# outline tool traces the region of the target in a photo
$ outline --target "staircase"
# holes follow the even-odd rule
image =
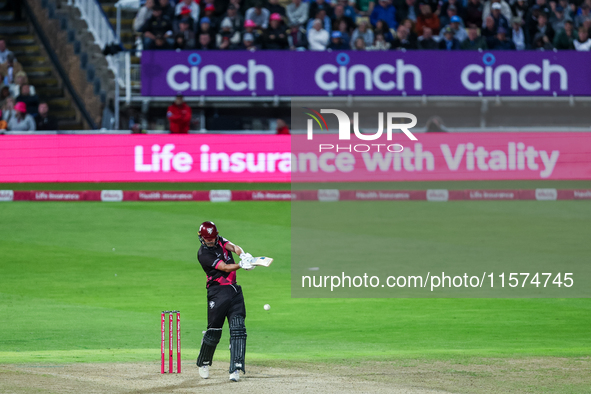
[[[121,9],[121,40],[123,47],[127,50],[132,51],[132,55],[134,54],[134,50],[136,38],[138,36],[133,29],[133,21],[137,13],[137,10],[133,10]],[[115,2],[107,2],[101,1],[101,7],[107,16],[112,27],[116,32],[117,26],[117,10],[115,6]],[[141,87],[139,80],[139,78],[132,78],[132,92],[139,94]],[[137,56],[131,56],[131,60],[132,68],[136,68],[140,63],[140,58]]]
[[[28,21],[14,21],[14,11],[0,11],[0,39],[5,39],[8,49],[14,53],[17,60],[21,64],[29,79],[29,83],[35,87],[39,99],[48,103],[51,115],[57,118],[60,130],[80,130],[84,128],[82,122],[78,119],[73,103],[66,95],[63,87],[42,45],[36,36],[35,31]],[[6,2],[0,2],[0,10],[4,7]],[[26,18],[24,10],[22,15]]]

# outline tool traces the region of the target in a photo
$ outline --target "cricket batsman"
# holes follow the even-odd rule
[[[200,351],[197,361],[200,376],[206,380],[209,376],[209,367],[212,363],[213,356],[220,339],[225,318],[229,321],[231,358],[230,363],[230,380],[237,382],[240,378],[239,370],[245,371],[245,348],[247,335],[245,325],[246,310],[242,290],[240,286],[236,284],[236,271],[241,268],[247,270],[251,270],[255,268],[251,263],[252,254],[245,253],[243,249],[220,236],[214,222],[206,221],[201,224],[199,230],[199,238],[201,246],[198,252],[198,259],[207,277],[208,321],[207,330],[203,337]],[[242,260],[236,265],[232,253],[238,254]]]

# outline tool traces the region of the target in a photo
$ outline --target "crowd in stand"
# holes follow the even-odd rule
[[[380,0],[376,2],[369,0],[293,0],[285,7],[275,0],[145,0],[134,21],[134,30],[142,36],[143,49],[251,50],[270,49],[315,50],[375,50],[406,49],[474,50],[483,49],[518,50],[530,49],[591,51],[591,0]]]
[[[0,40],[0,132],[5,131],[14,131],[57,130],[57,123],[53,117],[49,116],[49,108],[47,102],[41,102],[35,91],[35,87],[29,84],[27,75],[13,53],[8,49],[4,40]]]

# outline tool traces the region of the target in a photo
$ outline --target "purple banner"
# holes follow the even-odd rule
[[[352,51],[317,52],[269,51],[252,52],[234,51],[144,51],[142,57],[142,96],[172,96],[179,92],[187,96],[345,96],[349,95],[380,96],[429,95],[494,96],[548,96],[591,95],[591,53],[570,51],[552,52],[478,51],[387,51],[360,52]]]

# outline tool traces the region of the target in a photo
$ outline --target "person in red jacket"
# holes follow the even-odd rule
[[[169,121],[170,125],[170,132],[174,134],[187,134],[189,130],[192,116],[192,111],[190,107],[183,101],[183,94],[178,94],[175,99],[174,103],[168,107],[167,113],[167,117]]]
[[[277,134],[285,134],[289,135],[290,133],[290,131],[286,123],[283,119],[277,119],[277,128],[276,130]]]

